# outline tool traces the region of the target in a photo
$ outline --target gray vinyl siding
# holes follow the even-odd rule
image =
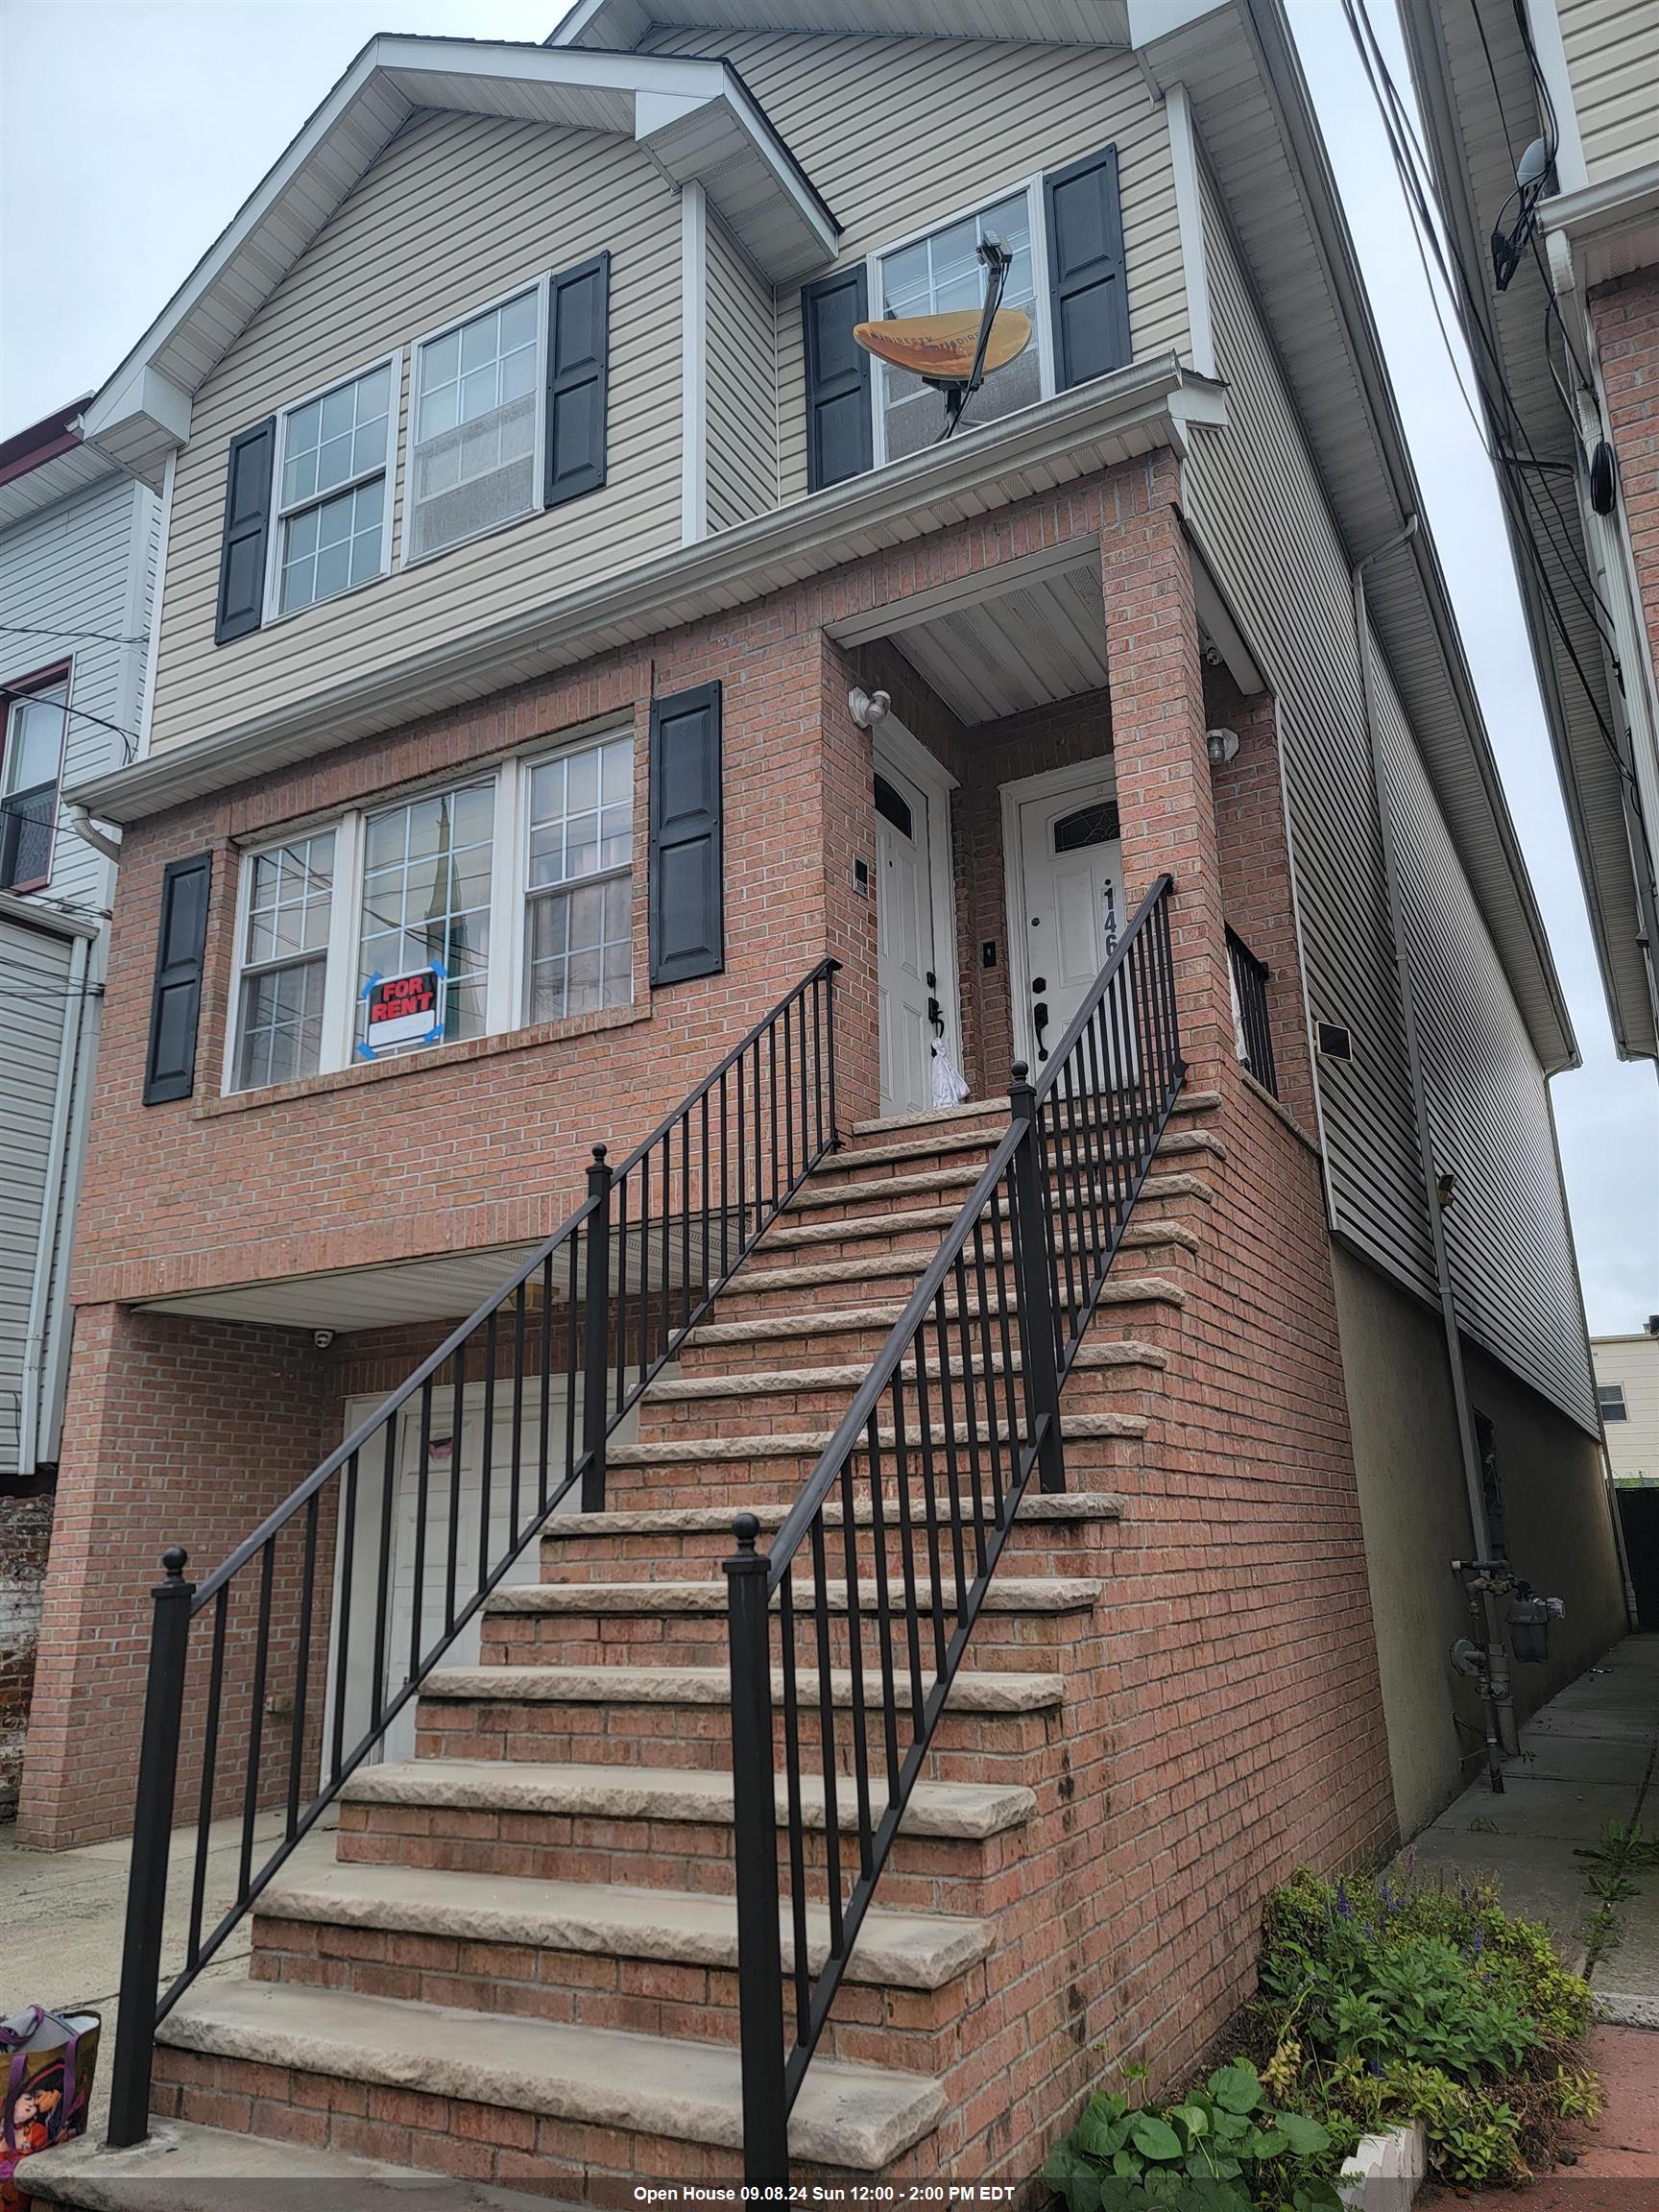
[[[1563,1205],[1547,1085],[1495,947],[1477,905],[1397,697],[1385,674],[1376,687],[1378,726],[1395,838],[1435,1166],[1455,1175],[1455,1199],[1443,1216],[1458,1314],[1467,1333],[1593,1432],[1598,1423],[1582,1302]]]
[[[724,528],[777,505],[779,473],[775,325],[772,290],[711,213],[707,228],[707,392],[708,518],[710,529]]]
[[[1204,180],[1204,222],[1217,369],[1229,385],[1227,430],[1196,433],[1187,472],[1189,500],[1204,546],[1277,695],[1309,997],[1312,1016],[1350,1028],[1355,1046],[1352,1065],[1320,1059],[1317,1070],[1334,1226],[1372,1260],[1420,1292],[1434,1294],[1435,1279],[1414,1122],[1360,684],[1347,557],[1208,178]]]
[[[30,1309],[47,1201],[51,1141],[63,1029],[69,1014],[70,940],[0,919],[0,981],[7,1033],[5,1111],[0,1114],[0,1475],[33,1471],[19,1468],[19,1434]]]
[[[145,652],[143,635],[157,531],[157,503],[150,493],[125,477],[114,477],[0,533],[0,683],[24,676],[64,660],[71,662],[71,688],[62,781],[68,786],[120,765],[137,744]],[[72,830],[61,810],[54,841],[49,897],[88,908],[108,904],[108,865]],[[129,558],[134,529],[145,536],[137,565]]]
[[[734,63],[843,226],[839,266],[997,197],[1036,174],[1117,143],[1125,233],[1131,334],[1137,356],[1190,353],[1190,338],[1172,168],[1165,115],[1132,56],[1101,49],[989,41],[819,36],[698,30],[659,33],[646,41],[648,51],[727,55]],[[803,348],[799,287],[776,294],[781,500],[806,494]]]
[[[269,703],[374,675],[442,636],[486,625],[680,544],[681,393],[681,220],[678,194],[631,139],[529,122],[422,111],[404,128],[239,338],[195,397],[191,441],[179,456],[167,561],[153,742],[156,750],[211,734]],[[612,252],[608,479],[601,490],[388,575],[221,648],[213,635],[228,449],[233,434],[401,348],[405,423],[414,343],[473,307],[607,249]],[[403,439],[399,437],[394,546],[401,530]]]
[[[1589,183],[1601,183],[1652,161],[1655,152],[1655,108],[1659,101],[1659,10],[1652,0],[1555,0]]]

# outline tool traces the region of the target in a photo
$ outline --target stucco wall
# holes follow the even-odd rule
[[[1431,1820],[1479,1768],[1483,1739],[1476,1685],[1453,1674],[1449,1647],[1469,1630],[1468,1610],[1449,1563],[1472,1551],[1471,1525],[1441,1323],[1436,1313],[1338,1246],[1333,1261],[1383,1702],[1401,1835],[1407,1838]],[[1464,1355],[1472,1403],[1492,1421],[1512,1562],[1541,1592],[1565,1598],[1568,1617],[1551,1628],[1550,1665],[1514,1670],[1515,1708],[1523,1720],[1625,1632],[1621,1587],[1596,1447],[1577,1426],[1472,1344]]]

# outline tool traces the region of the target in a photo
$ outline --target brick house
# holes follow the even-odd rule
[[[78,435],[82,400],[0,441],[0,997],[8,1035],[5,1110],[0,1119],[0,1819],[15,1809],[49,1539],[70,1350],[70,1239],[86,1137],[114,872],[112,849],[85,841],[60,796],[63,785],[119,766],[136,741],[143,709],[158,514],[156,495]]]
[[[1493,0],[1448,12],[1415,0],[1401,11],[1460,310],[1472,333],[1481,405],[1497,452],[1518,457],[1499,472],[1525,607],[1618,1050],[1623,1058],[1659,1058],[1659,696],[1654,670],[1659,636],[1659,501],[1654,491],[1654,360],[1659,348],[1659,204],[1653,170],[1652,115],[1659,89],[1659,21],[1646,0],[1529,0],[1525,12]],[[1516,171],[1525,149],[1536,148],[1537,169],[1519,184]]]
[[[719,2176],[796,2166],[864,2176],[1029,2176],[1109,2049],[1177,2071],[1247,1995],[1261,1898],[1294,1864],[1373,1858],[1446,1802],[1481,1746],[1481,1710],[1444,1656],[1469,1621],[1452,1559],[1503,1554],[1568,1604],[1545,1666],[1518,1671],[1504,1730],[1623,1632],[1623,1617],[1547,1079],[1576,1057],[1280,6],[1015,8],[773,0],[767,11],[585,0],[543,48],[388,37],[371,43],[89,410],[90,435],[163,490],[169,523],[149,751],[74,794],[126,838],[76,1290],[75,1371],[22,1818],[43,1847],[124,1833],[142,1785],[113,2139],[160,2114],[175,2176],[302,2144],[322,2174],[369,2158],[533,2194]],[[875,358],[854,326],[956,312],[974,334],[992,282],[1030,337],[965,403]],[[207,1822],[240,1820],[252,1973],[208,1980]],[[153,1909],[172,1820],[203,1871],[177,1929]],[[155,2052],[137,2024],[164,1957],[170,1981]]]

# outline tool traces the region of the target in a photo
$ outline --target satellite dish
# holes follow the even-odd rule
[[[1001,311],[1000,305],[1013,261],[1012,252],[998,239],[987,236],[977,246],[977,255],[987,272],[986,296],[980,312],[959,311],[909,318],[891,318],[856,325],[854,340],[871,354],[912,373],[945,395],[947,419],[940,444],[953,435],[967,403],[986,376],[1017,358],[1030,341],[1033,324],[1022,310]]]
[[[854,330],[856,342],[875,356],[931,382],[965,382],[973,375],[982,320],[980,312],[959,311],[858,324]],[[1033,327],[1029,316],[1020,309],[998,311],[993,318],[982,365],[983,373],[993,373],[1019,356],[1030,342]]]

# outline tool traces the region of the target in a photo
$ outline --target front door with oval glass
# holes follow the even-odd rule
[[[890,763],[883,762],[875,775],[879,1030],[882,1114],[892,1115],[927,1110],[931,1104],[931,1046],[940,1005],[936,973],[928,805],[923,792]]]
[[[1018,843],[1017,865],[1011,872],[1011,920],[1018,927],[1018,970],[1013,976],[1016,1051],[1039,1074],[1116,946],[1126,920],[1118,808],[1110,762],[1102,762],[1091,774],[1070,769],[1019,785],[1014,795]],[[1115,1051],[1113,1077],[1121,1082],[1127,1070]]]

